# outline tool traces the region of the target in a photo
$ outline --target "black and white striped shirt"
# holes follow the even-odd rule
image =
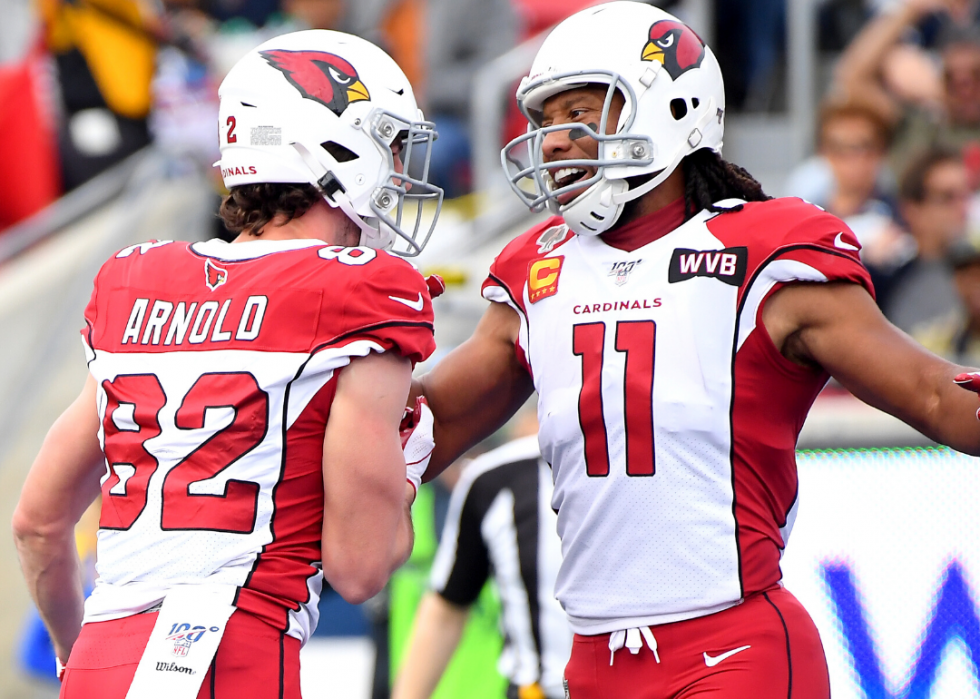
[[[480,457],[467,466],[453,492],[438,551],[432,569],[430,586],[447,601],[459,606],[471,606],[490,575],[495,578],[501,599],[504,645],[498,668],[515,688],[537,682],[549,697],[563,697],[562,677],[571,649],[572,635],[564,612],[554,596],[555,580],[561,560],[560,541],[556,532],[557,517],[551,507],[553,486],[551,468],[541,459],[536,435],[509,443]]]

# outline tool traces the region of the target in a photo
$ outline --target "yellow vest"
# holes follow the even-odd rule
[[[123,117],[141,119],[148,115],[151,104],[151,86],[155,65],[156,44],[149,31],[149,27],[156,17],[146,4],[138,0],[78,0],[71,2],[60,0],[38,0],[40,15],[45,25],[48,48],[55,54],[64,53],[76,47],[85,58],[96,83],[110,110]]]

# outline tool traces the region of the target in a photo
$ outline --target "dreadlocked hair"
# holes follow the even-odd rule
[[[310,184],[288,183],[258,183],[232,187],[229,194],[223,198],[218,214],[227,229],[235,234],[245,231],[254,236],[261,236],[262,228],[278,215],[284,216],[287,222],[304,215],[322,197],[317,188]]]
[[[716,206],[715,202],[730,198],[736,198],[748,201],[765,201],[771,199],[763,190],[761,184],[756,180],[746,170],[739,166],[724,160],[713,150],[703,148],[686,156],[681,163],[685,180],[685,220],[689,220],[701,210],[706,210],[718,213],[741,209]]]

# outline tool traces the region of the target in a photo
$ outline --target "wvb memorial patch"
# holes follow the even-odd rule
[[[744,281],[747,264],[747,248],[743,246],[718,250],[702,251],[680,248],[674,250],[669,264],[668,283],[677,283],[696,277],[713,277],[729,285],[740,286]]]

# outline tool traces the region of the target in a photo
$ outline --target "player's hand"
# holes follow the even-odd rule
[[[443,278],[437,274],[433,274],[425,277],[425,281],[431,297],[433,300],[446,291],[446,284]]]
[[[418,396],[416,401],[414,409],[406,407],[404,416],[399,427],[400,434],[406,466],[407,479],[413,486],[417,492],[421,484],[421,479],[427,468],[435,445],[433,437],[434,418],[424,396]]]
[[[964,372],[954,377],[954,382],[962,388],[975,393],[980,394],[980,372]],[[980,409],[977,410],[977,419],[980,420]]]

